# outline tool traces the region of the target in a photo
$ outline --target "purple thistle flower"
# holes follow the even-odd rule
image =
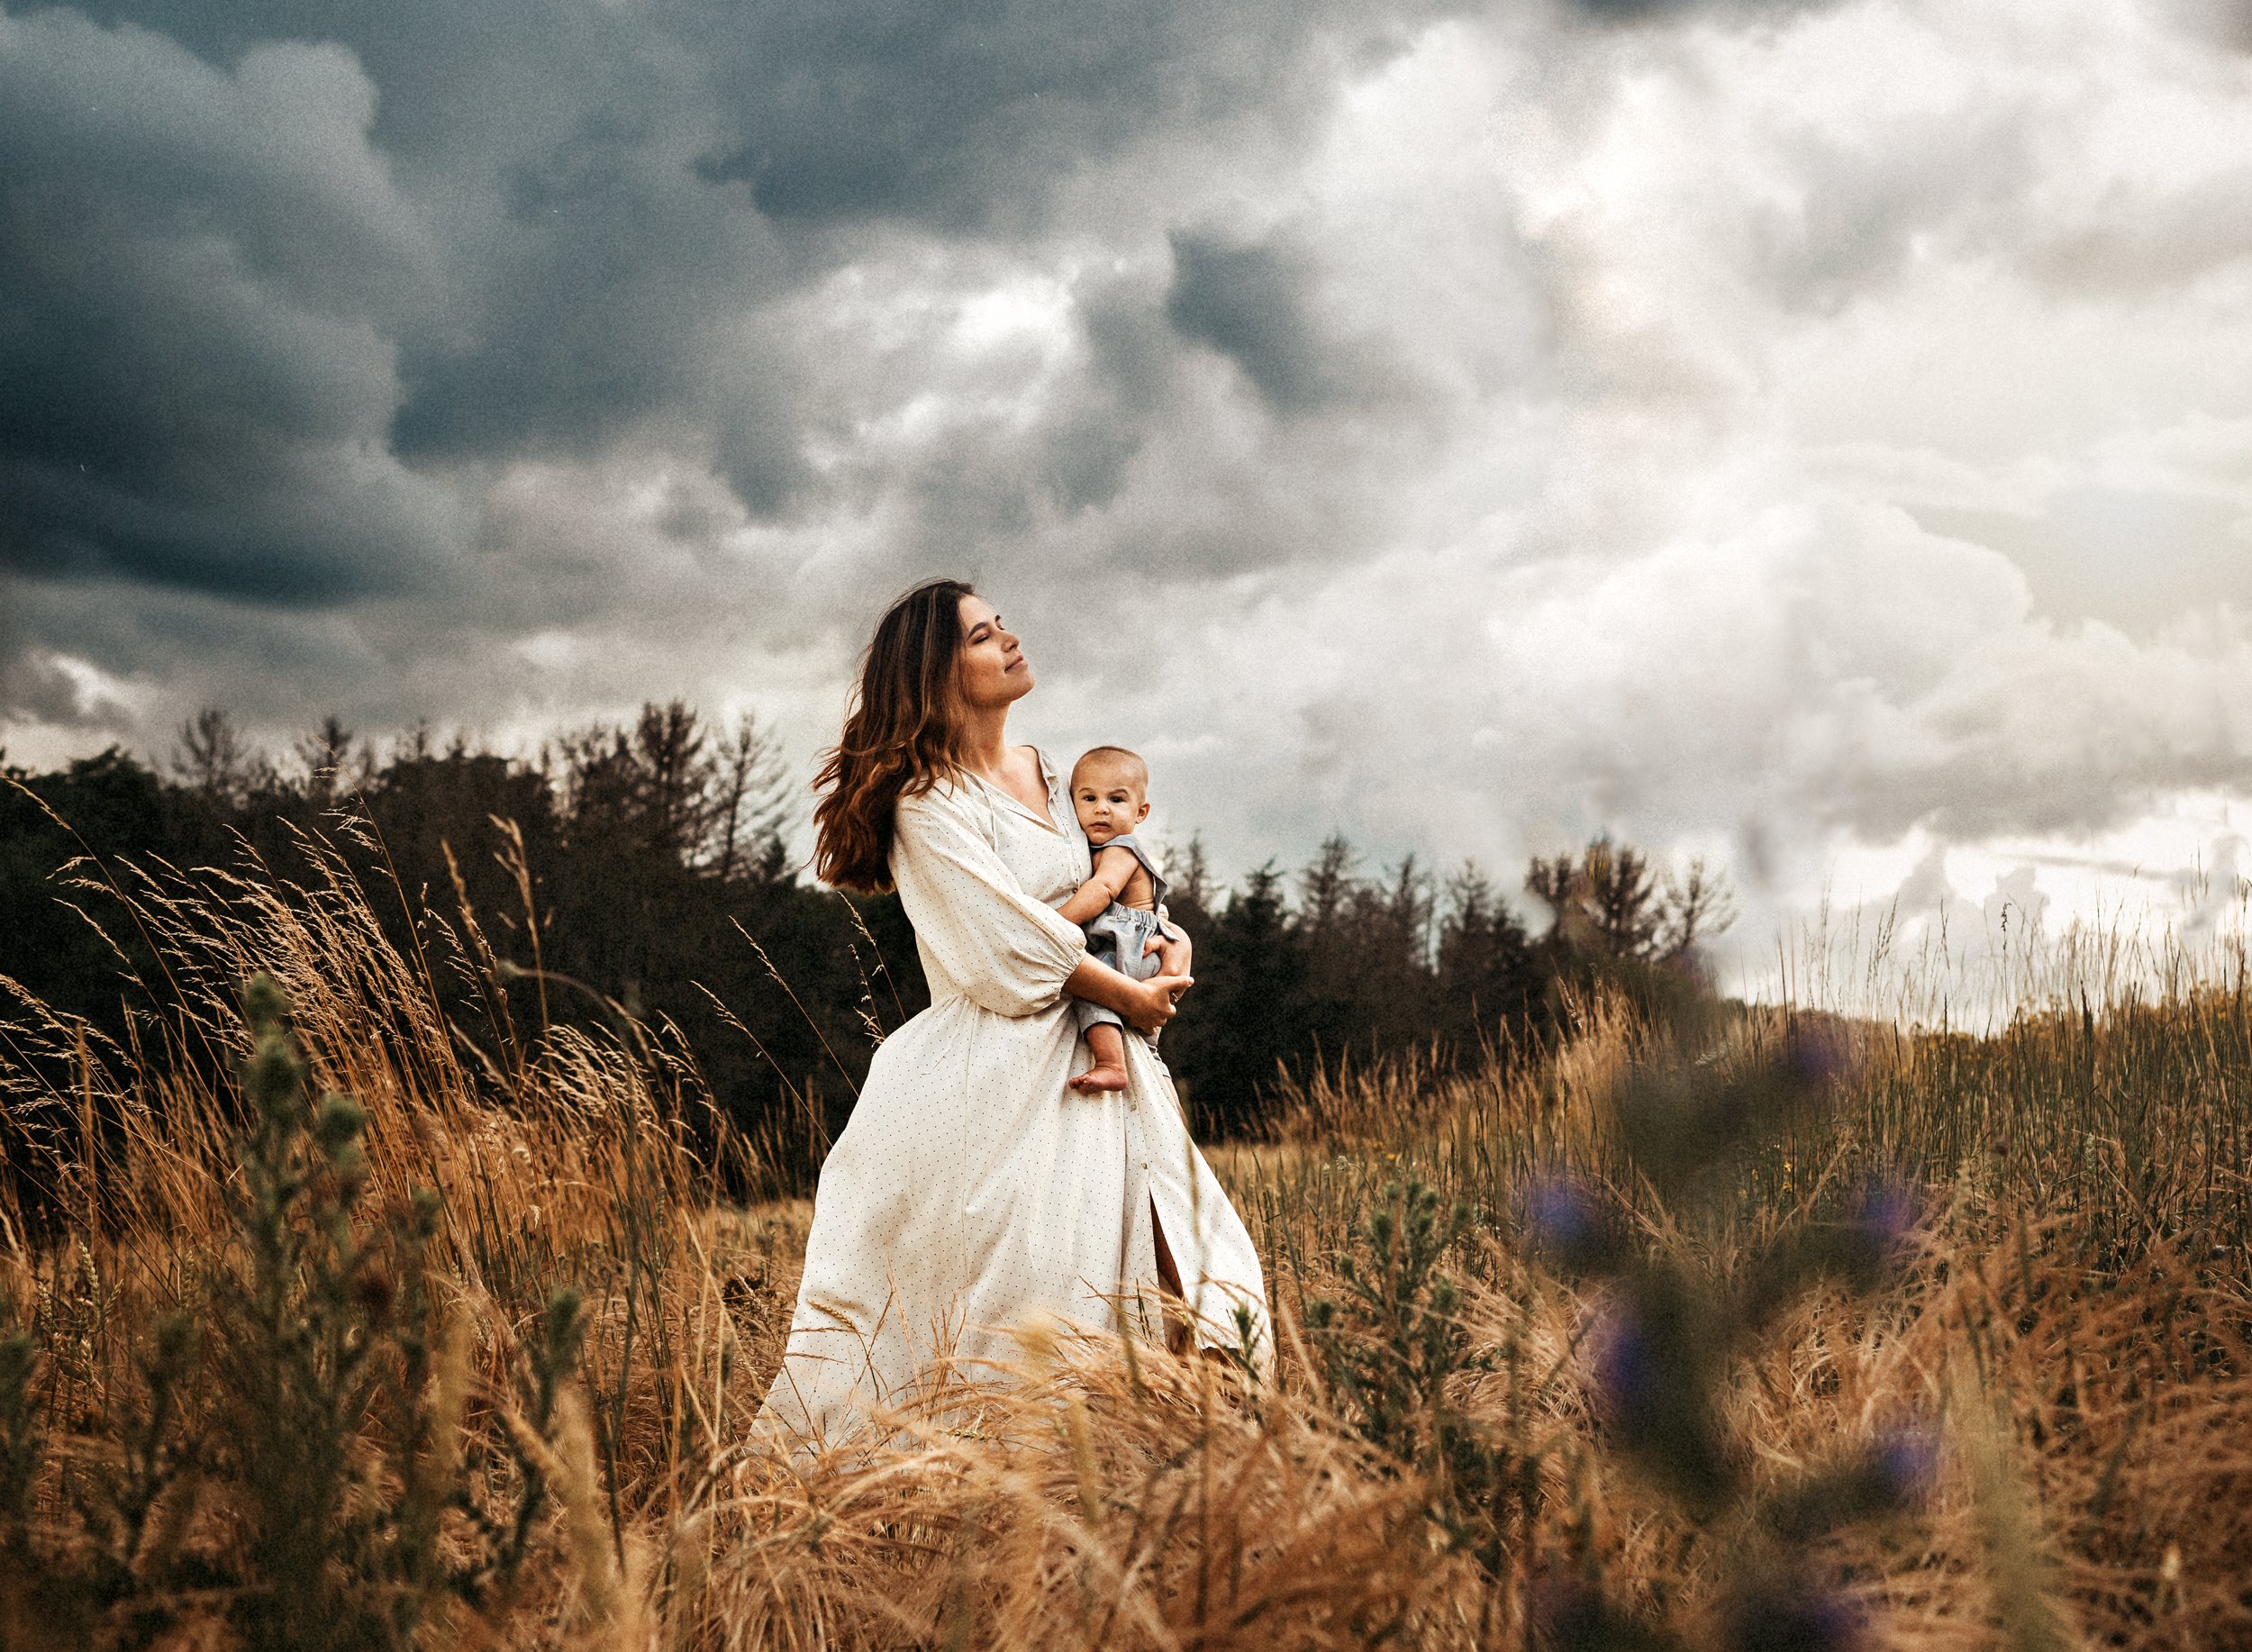
[[[1850,1066],[1850,1053],[1843,1039],[1832,1030],[1816,1027],[1803,1030],[1792,1039],[1784,1060],[1784,1070],[1791,1082],[1807,1091],[1820,1091],[1845,1076]]]
[[[1542,1177],[1531,1183],[1524,1192],[1524,1227],[1542,1245],[1560,1251],[1583,1246],[1594,1237],[1600,1219],[1593,1200],[1583,1187],[1572,1180],[1557,1177]]]
[[[1602,1269],[1613,1259],[1617,1239],[1601,1204],[1583,1185],[1567,1177],[1544,1175],[1525,1186],[1521,1198],[1523,1230],[1534,1245],[1569,1267],[1590,1270]]]
[[[1939,1446],[1937,1430],[1926,1424],[1911,1423],[1893,1426],[1881,1432],[1871,1451],[1868,1467],[1876,1485],[1894,1506],[1904,1507],[1920,1501],[1929,1493],[1937,1478]]]
[[[1887,1177],[1870,1185],[1862,1194],[1856,1223],[1874,1244],[1888,1254],[1908,1241],[1921,1220],[1921,1203],[1914,1187],[1900,1178]]]
[[[1860,1612],[1847,1600],[1812,1584],[1774,1582],[1751,1589],[1738,1599],[1730,1613],[1730,1632],[1726,1644],[1736,1652],[1849,1652],[1863,1643],[1864,1624]]]
[[[1612,1414],[1630,1423],[1646,1417],[1657,1394],[1656,1363],[1650,1335],[1632,1311],[1607,1310],[1592,1332],[1594,1387],[1602,1403]]]

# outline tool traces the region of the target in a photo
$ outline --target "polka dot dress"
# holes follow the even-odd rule
[[[1242,1223],[1188,1135],[1168,1076],[1141,1039],[1126,1039],[1127,1091],[1082,1096],[1067,1081],[1091,1064],[1061,988],[1085,951],[1081,931],[1053,911],[1089,874],[1089,849],[1046,755],[1047,817],[975,777],[899,803],[891,866],[934,1000],[879,1048],[849,1121],[821,1170],[804,1272],[785,1357],[757,1426],[811,1448],[854,1432],[871,1407],[907,1401],[947,1349],[958,1368],[1012,1355],[1013,1330],[1037,1322],[1152,1335],[1157,1328],[1153,1204],[1182,1281],[1213,1344],[1240,1345],[1239,1307],[1249,1312],[1255,1357],[1271,1346],[1260,1264]]]

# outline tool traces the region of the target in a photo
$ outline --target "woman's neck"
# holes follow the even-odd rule
[[[1004,774],[1009,749],[1006,739],[1007,704],[989,709],[970,709],[964,721],[959,749],[965,767],[997,783]]]

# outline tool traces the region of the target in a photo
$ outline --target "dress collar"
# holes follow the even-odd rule
[[[1048,796],[1048,812],[1045,818],[1007,790],[995,785],[981,775],[971,773],[971,777],[1003,802],[1035,823],[1058,836],[1070,835],[1055,821],[1058,782],[1055,771],[1043,749],[1034,746],[1034,751]]]

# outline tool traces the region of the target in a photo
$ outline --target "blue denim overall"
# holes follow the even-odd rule
[[[1136,980],[1149,979],[1159,971],[1160,958],[1147,951],[1149,940],[1164,933],[1157,910],[1144,911],[1114,901],[1084,926],[1088,956]],[[1124,834],[1097,847],[1095,852],[1113,848],[1129,849],[1151,881],[1153,909],[1163,904],[1167,885],[1147,853],[1131,834]],[[1082,1033],[1098,1024],[1125,1025],[1117,1013],[1086,1000],[1075,997],[1072,1002]],[[1154,1047],[1156,1034],[1146,1035]]]

